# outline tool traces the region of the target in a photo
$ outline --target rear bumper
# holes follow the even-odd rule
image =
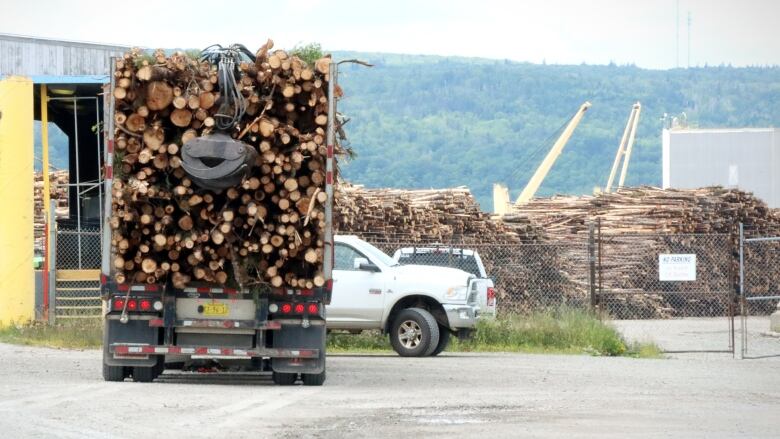
[[[469,305],[462,305],[442,304],[447,316],[450,328],[454,329],[471,328],[475,327],[478,316],[478,312],[476,307]]]
[[[212,358],[249,359],[254,357],[277,358],[320,358],[320,349],[285,349],[273,348],[251,349],[196,347],[160,346],[114,343],[109,346],[109,352],[115,355],[133,357],[131,356],[145,357],[151,355],[184,355],[199,358]]]

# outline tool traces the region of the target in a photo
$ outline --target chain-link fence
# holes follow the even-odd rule
[[[491,278],[495,285],[499,313],[521,313],[563,306],[579,308],[595,307],[613,319],[650,319],[680,317],[732,316],[734,302],[736,257],[734,253],[731,236],[718,234],[698,235],[635,235],[601,236],[596,229],[590,236],[575,236],[568,242],[545,243],[494,243],[482,241],[478,236],[459,236],[445,243],[428,241],[401,236],[393,237],[364,234],[360,236],[403,263],[450,266],[468,271],[477,276]],[[693,278],[680,281],[663,277],[661,255],[695,255]]]
[[[742,303],[741,333],[742,343],[742,358],[748,358],[775,356],[780,356],[780,321],[773,327],[770,318],[766,317],[774,312],[780,312],[780,235],[766,235],[753,229],[742,232],[740,251],[741,257],[740,270],[742,277],[740,288]]]
[[[92,318],[101,316],[102,303],[100,297],[99,271],[101,263],[100,227],[78,228],[70,228],[60,223],[57,229],[56,237],[55,276],[55,297],[54,302],[55,318]]]
[[[596,236],[597,252],[596,273],[598,297],[597,306],[611,316],[618,319],[652,319],[678,317],[702,317],[733,316],[735,301],[736,260],[733,254],[732,236],[724,234],[675,234],[671,235],[638,235]]]
[[[82,269],[99,269],[101,264],[101,232],[99,227],[83,227],[80,229],[76,227],[68,227],[61,224],[57,226],[56,237],[56,268],[65,270]]]

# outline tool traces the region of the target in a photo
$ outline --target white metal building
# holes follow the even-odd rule
[[[749,191],[767,203],[771,208],[780,208],[780,128],[743,128],[741,129],[664,129],[662,135],[663,188],[689,189],[715,185]]]

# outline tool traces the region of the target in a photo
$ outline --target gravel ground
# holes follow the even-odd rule
[[[678,358],[705,357],[725,357],[732,358],[731,352],[718,354],[711,351],[730,351],[729,344],[730,339],[728,318],[687,318],[664,320],[617,320],[611,323],[630,341],[654,341],[663,351],[672,351],[669,356]],[[746,320],[747,338],[747,348],[746,357],[774,357],[780,361],[780,334],[769,332],[770,325],[768,316],[752,316]],[[739,317],[734,317],[735,332],[736,358],[740,358],[742,342],[741,321]]]
[[[0,344],[0,436],[9,438],[218,437],[432,437],[520,437],[593,437],[658,436],[697,437],[778,437],[777,415],[780,411],[780,360],[739,361],[729,357],[660,359],[656,360],[573,356],[506,354],[445,354],[437,358],[416,359],[393,356],[329,356],[327,385],[320,387],[273,387],[268,375],[195,375],[168,372],[154,383],[105,383],[100,376],[100,352],[45,349]]]

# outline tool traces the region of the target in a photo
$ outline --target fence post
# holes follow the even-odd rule
[[[52,325],[55,324],[56,298],[56,273],[57,263],[56,259],[57,249],[56,201],[52,200],[49,211],[49,226],[48,230],[49,234],[48,240],[49,242],[47,259],[48,257],[48,310],[48,324]]]
[[[595,246],[595,227],[593,221],[589,225],[588,251],[589,273],[590,308],[593,313],[596,309],[596,269]]]
[[[744,290],[744,226],[741,221],[739,224],[739,290],[740,310],[741,334],[740,359],[744,358],[746,354],[747,332],[746,308]]]

